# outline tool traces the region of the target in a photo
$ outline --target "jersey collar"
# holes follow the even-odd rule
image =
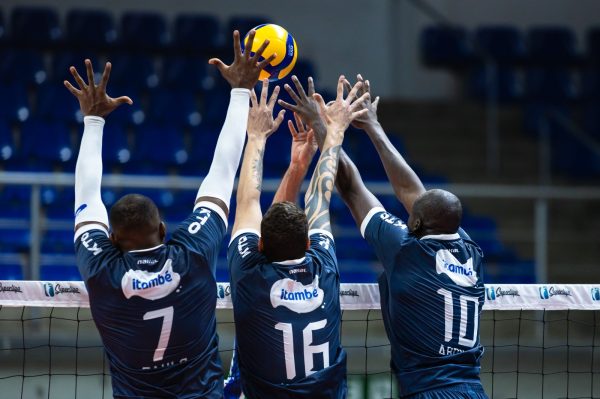
[[[287,266],[293,265],[297,265],[302,263],[305,261],[306,257],[302,257],[302,258],[290,260],[288,260],[277,262],[272,262],[274,263]]]
[[[157,246],[151,248],[143,249],[128,251],[128,253],[134,253],[149,252],[159,248],[165,245],[163,244],[161,244]]]
[[[428,235],[424,236],[419,239],[421,240],[427,239],[446,240],[455,240],[460,239],[460,235],[457,233],[453,233],[455,234],[448,234]]]

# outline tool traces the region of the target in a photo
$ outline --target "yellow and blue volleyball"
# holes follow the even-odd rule
[[[261,71],[259,79],[263,80],[268,78],[272,82],[283,78],[291,72],[297,60],[297,46],[295,41],[291,34],[281,26],[273,24],[262,24],[253,28],[256,32],[252,47],[252,54],[256,51],[267,38],[270,43],[263,53],[261,60],[268,57],[274,53],[277,55],[275,59]],[[242,41],[244,49],[248,40],[248,34]]]

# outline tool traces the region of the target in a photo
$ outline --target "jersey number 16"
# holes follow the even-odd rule
[[[324,368],[329,367],[329,342],[318,345],[313,345],[313,331],[324,328],[328,320],[324,319],[319,321],[310,323],[302,330],[303,341],[303,345],[305,372],[305,376],[309,376],[318,370],[313,370],[314,364],[314,360],[313,356],[321,352],[323,357]],[[288,381],[294,379],[297,375],[296,370],[295,359],[292,323],[277,323],[274,328],[283,332],[283,343],[286,367],[286,373]]]

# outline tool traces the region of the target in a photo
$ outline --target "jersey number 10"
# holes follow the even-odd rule
[[[459,296],[460,308],[460,319],[458,340],[458,344],[465,347],[471,348],[475,345],[478,336],[479,306],[479,301],[477,297],[461,295]],[[445,342],[450,342],[453,337],[454,313],[453,293],[445,289],[441,288],[436,292],[444,297],[445,309],[445,331],[444,338]],[[472,338],[467,338],[468,314],[468,302],[474,303],[473,321],[472,323],[473,327]]]

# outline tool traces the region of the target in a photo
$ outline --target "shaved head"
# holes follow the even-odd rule
[[[144,249],[157,245],[163,241],[166,232],[164,224],[161,221],[159,212],[155,203],[148,197],[138,194],[128,194],[119,199],[111,208],[109,217],[112,230],[111,238],[114,244],[118,246],[123,250]]]
[[[460,200],[453,194],[447,191],[439,189],[433,189],[427,191],[417,198],[413,205],[412,212],[409,218],[408,225],[410,231],[419,237],[431,234],[452,234],[457,232],[461,222],[462,216],[462,206]]]

